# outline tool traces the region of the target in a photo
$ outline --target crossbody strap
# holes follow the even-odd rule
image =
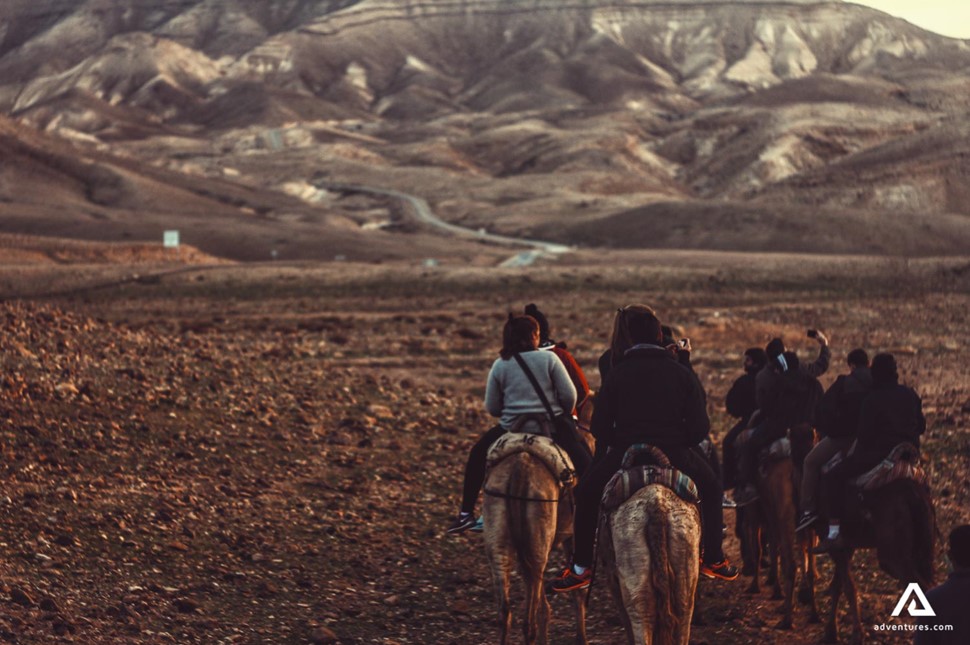
[[[546,410],[550,420],[555,418],[551,405],[533,373],[528,366],[523,358],[516,352],[513,356],[529,380]]]

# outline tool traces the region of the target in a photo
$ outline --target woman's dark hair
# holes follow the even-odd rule
[[[893,355],[888,353],[881,353],[874,357],[870,368],[873,382],[874,385],[890,385],[898,383],[898,374],[896,361]]]
[[[510,314],[503,330],[503,346],[500,354],[503,359],[509,359],[516,353],[536,350],[536,337],[539,331],[539,324],[532,316]]]
[[[535,319],[539,326],[540,339],[540,343],[552,342],[551,335],[550,326],[546,317],[537,307],[534,303],[530,303],[525,307],[524,314]]]
[[[634,304],[618,309],[614,320],[613,331],[611,339],[610,356],[611,366],[615,366],[629,348],[639,343],[659,343],[662,337],[661,324],[654,310],[647,305]]]

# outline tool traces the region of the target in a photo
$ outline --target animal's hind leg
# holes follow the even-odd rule
[[[777,535],[772,535],[769,544],[770,561],[771,563],[766,581],[766,585],[771,585],[773,589],[771,600],[783,600],[781,581],[779,573],[779,540]]]
[[[761,555],[761,543],[760,514],[753,505],[745,508],[744,519],[744,526],[743,530],[746,538],[745,541],[748,546],[748,553],[752,569],[752,581],[746,591],[746,593],[760,593]]]
[[[510,567],[507,556],[503,562],[493,562],[493,578],[499,615],[499,627],[500,631],[499,640],[500,645],[508,645],[510,636],[512,618],[510,602]]]
[[[846,595],[849,601],[850,616],[852,620],[852,642],[855,644],[861,644],[864,638],[857,592],[851,570],[851,551],[846,555],[846,564],[843,582],[845,589]]]
[[[838,607],[843,588],[843,582],[845,574],[848,568],[848,557],[846,553],[842,552],[836,552],[832,554],[834,567],[833,578],[829,588],[830,600],[829,617],[825,629],[823,640],[826,643],[838,643]]]
[[[799,603],[809,606],[809,623],[815,624],[821,622],[816,601],[815,589],[817,574],[815,555],[811,550],[815,544],[814,533],[810,533],[805,537],[801,538],[798,544],[799,552],[801,557],[803,573],[800,585],[798,597]]]
[[[549,604],[543,592],[541,577],[533,573],[524,575],[524,581],[526,594],[525,605],[525,615],[523,623],[524,642],[529,645],[536,643],[544,645],[548,642],[548,632]]]

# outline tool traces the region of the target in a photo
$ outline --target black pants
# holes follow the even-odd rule
[[[713,443],[708,440],[692,448],[698,455],[707,462],[710,467],[719,481],[723,482],[722,469],[718,456],[717,451]],[[705,445],[708,449],[703,448]]]
[[[875,467],[886,455],[864,454],[859,453],[848,456],[822,477],[821,491],[826,504],[826,514],[830,522],[835,521],[840,521],[844,513],[846,499],[848,492],[848,482]]]
[[[585,476],[580,480],[575,490],[576,506],[574,530],[574,563],[583,566],[591,566],[593,561],[595,534],[598,520],[599,504],[605,486],[620,467],[625,449],[611,449],[601,456],[593,462]],[[724,559],[721,543],[722,539],[722,505],[723,490],[717,477],[706,460],[691,448],[665,448],[664,451],[673,466],[687,475],[695,482],[700,495],[703,514],[703,542],[705,563],[717,563]]]
[[[735,443],[738,435],[745,429],[746,425],[745,419],[737,422],[725,436],[722,441],[722,485],[725,490],[733,488],[737,480],[737,455]]]
[[[461,512],[472,513],[486,475],[487,453],[492,444],[507,431],[500,425],[496,425],[487,431],[476,443],[471,449],[465,469]],[[573,432],[557,433],[553,440],[565,451],[572,461],[578,477],[582,476],[588,468],[591,461],[591,456],[587,447],[578,437],[574,427]]]
[[[756,472],[759,452],[787,434],[787,428],[773,424],[764,423],[754,428],[746,443],[742,446],[736,484],[753,484],[756,480]]]

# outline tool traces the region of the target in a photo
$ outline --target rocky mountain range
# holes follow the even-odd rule
[[[416,226],[392,201],[340,192],[333,187],[353,184],[393,189],[421,196],[443,220],[471,228],[597,247],[729,249],[924,255],[965,253],[970,247],[970,42],[945,38],[873,9],[841,2],[529,0],[33,0],[7,0],[0,9],[0,203],[0,231],[95,239],[150,239],[175,221],[193,244],[212,254],[241,259],[265,258],[270,246],[291,258],[353,257],[370,260],[473,252]]]

